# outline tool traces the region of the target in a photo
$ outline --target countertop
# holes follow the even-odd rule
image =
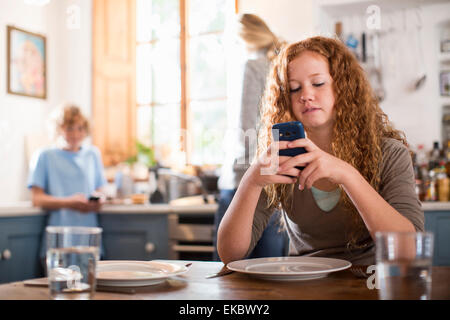
[[[251,277],[245,274],[236,272],[224,276],[207,279],[206,276],[219,271],[224,265],[220,262],[192,261],[192,265],[187,273],[173,277],[160,284],[137,288],[131,293],[124,293],[97,291],[94,296],[94,300],[180,300],[224,300],[251,300],[255,299],[264,300],[297,300],[308,299],[344,300],[348,299],[365,300],[378,300],[378,290],[368,288],[367,279],[357,277],[348,270],[331,273],[326,278],[304,281],[269,281]],[[0,285],[0,300],[49,300],[48,287],[25,286],[23,282],[15,282],[7,284]],[[450,274],[450,267],[432,267],[432,286],[431,299],[450,299],[450,292],[447,288]],[[182,261],[171,261],[179,264]],[[172,262],[167,260],[161,261]]]
[[[198,213],[211,214],[216,212],[218,205],[215,203],[204,204],[196,199],[193,201],[176,202],[169,204],[107,204],[103,205],[100,214],[121,214],[125,213],[136,214],[185,213]],[[31,202],[27,201],[21,202],[0,204],[0,217],[23,216],[44,215],[45,211],[39,208],[33,207]]]
[[[199,197],[192,197],[193,201],[188,201],[185,199],[180,199],[175,201],[170,204],[104,204],[99,214],[121,214],[125,213],[140,214],[165,213],[203,213],[208,214],[216,212],[218,205],[214,203],[205,204],[199,201]],[[6,203],[0,204],[0,217],[17,216],[28,216],[45,214],[45,212],[39,208],[33,207],[30,201],[22,201],[24,202]],[[450,211],[450,202],[425,202],[421,204],[424,211]]]

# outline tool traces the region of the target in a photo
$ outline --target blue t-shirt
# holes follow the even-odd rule
[[[33,158],[30,167],[30,173],[28,181],[28,188],[35,186],[43,189],[46,194],[57,197],[67,197],[79,193],[84,194],[87,198],[96,190],[105,184],[106,180],[104,176],[103,167],[99,150],[93,146],[84,146],[77,152],[73,152],[64,150],[57,148],[51,148],[40,150]],[[47,225],[56,226],[80,226],[95,227],[99,225],[96,212],[88,213],[83,213],[70,209],[64,208],[57,210],[50,210]]]

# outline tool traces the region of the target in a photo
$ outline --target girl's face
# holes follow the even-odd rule
[[[306,50],[289,63],[288,68],[288,77],[290,89],[290,96],[293,113],[298,121],[302,122],[306,129],[332,129],[334,120],[334,107],[335,99],[332,84],[333,79],[329,73],[329,69],[328,62],[325,57],[317,53]]]
[[[70,125],[66,125],[62,127],[62,133],[63,137],[67,143],[67,148],[71,151],[78,151],[80,148],[83,141],[87,134],[86,128],[84,124],[81,120],[79,120]]]

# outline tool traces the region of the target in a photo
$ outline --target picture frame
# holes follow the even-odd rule
[[[12,26],[7,26],[7,92],[11,94],[42,99],[47,99],[47,83],[46,60],[47,56],[46,47],[46,37],[40,34],[34,33]]]
[[[450,96],[450,71],[444,71],[440,73],[440,92],[441,96]]]

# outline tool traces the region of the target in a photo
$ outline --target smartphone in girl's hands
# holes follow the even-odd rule
[[[272,134],[274,141],[293,141],[299,139],[301,139],[306,137],[303,125],[300,121],[293,121],[291,122],[280,123],[273,125],[272,130]],[[307,152],[305,148],[301,147],[297,147],[299,148],[295,148],[285,149],[279,150],[279,156],[289,156],[293,157]],[[296,167],[301,170],[305,167]]]

